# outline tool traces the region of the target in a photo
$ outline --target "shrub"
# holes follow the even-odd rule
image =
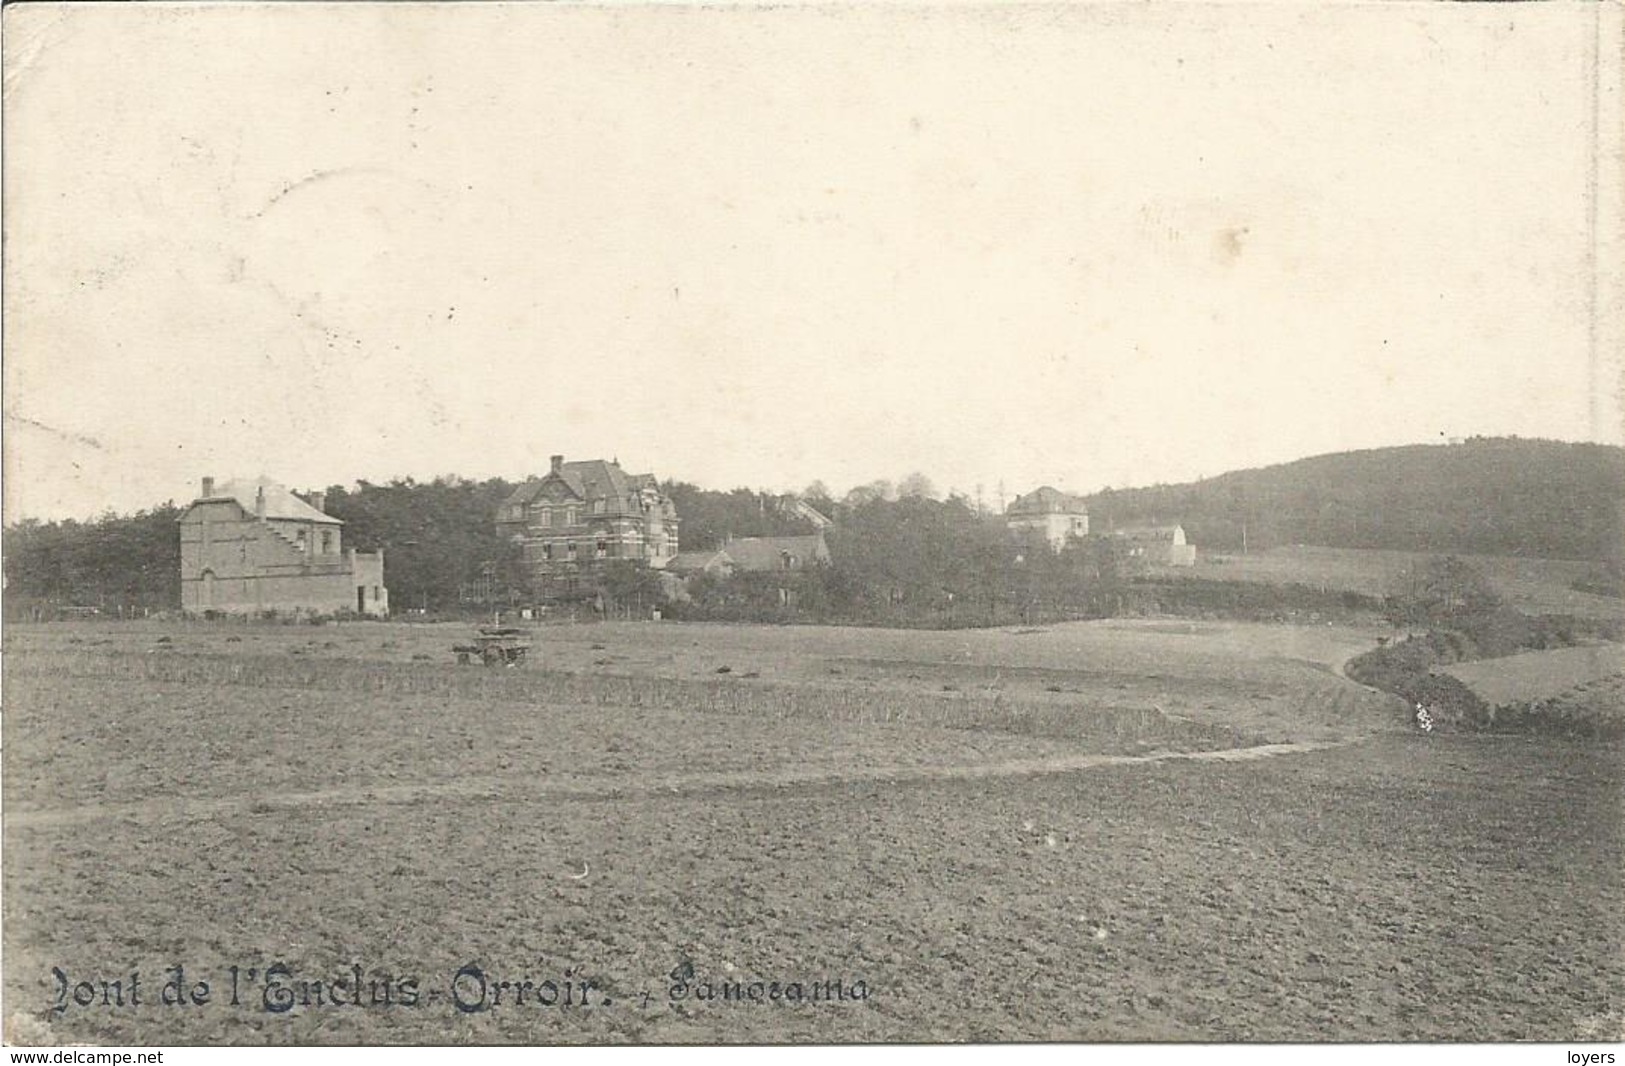
[[[1482,700],[1459,680],[1446,674],[1432,673],[1433,666],[1459,660],[1462,642],[1459,635],[1434,632],[1426,636],[1379,648],[1351,660],[1346,669],[1348,676],[1362,683],[1401,696],[1410,708],[1419,703],[1428,707],[1439,724],[1471,728],[1480,728],[1489,718],[1488,709]]]

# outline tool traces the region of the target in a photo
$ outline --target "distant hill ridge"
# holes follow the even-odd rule
[[[1289,544],[1595,560],[1618,562],[1625,547],[1625,449],[1608,445],[1513,438],[1472,438],[1460,444],[1403,446],[1323,455],[1269,467],[1232,472],[1193,483],[1101,492],[1088,497],[1092,530],[1153,522],[1181,522],[1193,542],[1209,550],[1252,548]]]

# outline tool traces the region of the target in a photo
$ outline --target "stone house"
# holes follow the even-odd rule
[[[662,492],[653,474],[627,474],[617,462],[600,460],[566,462],[562,455],[553,455],[547,475],[527,479],[501,504],[496,519],[498,533],[521,549],[523,566],[535,584],[534,592],[544,601],[576,599],[595,593],[603,567],[619,560],[661,569],[679,552],[679,519],[672,501]]]
[[[323,513],[324,493],[312,493],[307,503],[273,480],[264,478],[231,480],[217,486],[212,478],[203,478],[200,494],[179,518],[182,610],[189,615],[253,615],[271,611],[296,615],[352,613],[378,617],[389,615],[388,593],[384,583],[382,552],[363,553],[343,546],[341,521]]]
[[[1060,551],[1071,537],[1086,537],[1089,532],[1089,518],[1087,506],[1082,498],[1067,494],[1048,486],[1043,486],[1025,495],[1019,496],[1006,507],[1006,527],[1013,533],[1039,533],[1047,540],[1053,550]]]

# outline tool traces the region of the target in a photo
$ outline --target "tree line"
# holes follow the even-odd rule
[[[1015,618],[1036,605],[1082,604],[1119,571],[1114,547],[1100,543],[1078,544],[1057,555],[1040,540],[1011,539],[1000,516],[983,513],[962,497],[936,500],[921,490],[904,496],[870,484],[840,500],[814,494],[809,502],[836,523],[826,534],[834,564],[797,577],[798,614],[858,619]],[[326,489],[325,511],[345,523],[345,546],[383,553],[394,608],[442,614],[493,602],[524,602],[526,578],[513,546],[498,536],[493,515],[515,486],[504,479],[474,480],[444,476],[424,483],[409,478]],[[95,607],[109,614],[176,610],[180,604],[178,523],[184,509],[171,503],[130,516],[108,515],[94,521],[22,522],[6,530],[4,565],[8,613],[38,605]],[[720,492],[674,481],[664,485],[679,511],[684,550],[720,547],[729,538],[813,533],[814,525],[784,506],[784,497],[742,489]],[[726,594],[701,586],[699,600],[743,616],[782,604],[776,575],[741,576]],[[638,567],[622,566],[604,574],[603,588],[612,601],[653,603],[660,591]],[[762,587],[753,599],[752,580]]]
[[[1260,549],[1277,543],[1592,559],[1618,566],[1625,535],[1625,449],[1515,440],[1472,440],[1458,447],[1397,448],[1321,457],[1186,485],[1103,492],[1088,498],[1095,532],[1131,524],[1179,521],[1201,550]],[[1131,578],[1139,578],[1111,538],[1092,537],[1057,553],[1007,534],[1002,517],[955,493],[942,499],[923,474],[858,486],[838,499],[819,481],[798,495],[835,522],[826,535],[833,563],[791,590],[772,580],[744,577],[727,589],[700,582],[691,612],[782,614],[792,596],[801,616],[955,623],[1119,610]],[[326,511],[345,522],[345,545],[385,552],[387,578],[396,610],[453,611],[480,599],[523,595],[521,567],[495,529],[494,514],[516,483],[449,476],[421,482],[408,478],[327,488]],[[110,613],[174,610],[179,604],[178,506],[169,503],[130,515],[107,515],[92,521],[20,522],[4,530],[4,569],[8,615],[30,605],[93,606]],[[684,551],[718,547],[731,536],[787,535],[813,530],[776,495],[743,488],[722,492],[674,480],[662,484],[678,510]],[[624,574],[609,582],[610,593],[646,600],[652,593],[645,575]]]
[[[366,551],[384,550],[392,602],[398,610],[452,611],[494,589],[499,599],[524,582],[511,547],[498,536],[493,517],[517,483],[499,478],[477,480],[448,476],[426,481],[402,478],[381,484],[367,482],[326,488],[325,511],[344,522],[344,545]],[[23,521],[9,525],[4,532],[5,603],[12,618],[42,605],[51,608],[94,607],[107,614],[140,614],[178,609],[180,602],[179,520],[186,509],[170,502],[132,515],[106,514],[93,520]],[[729,536],[768,536],[811,532],[812,526],[783,507],[782,497],[745,488],[715,492],[679,480],[662,484],[677,507],[685,551],[719,547]],[[635,575],[615,574],[609,582],[611,593],[649,594],[648,581]],[[820,497],[813,503],[833,512],[836,502]]]

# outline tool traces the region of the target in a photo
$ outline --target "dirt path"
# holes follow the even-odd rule
[[[860,782],[918,782],[1063,774],[1103,767],[1182,761],[1239,762],[1329,749],[1357,742],[1349,740],[1297,742],[1197,752],[1152,752],[1141,756],[1085,754],[940,766],[885,765],[847,770],[782,768],[772,770],[680,774],[633,783],[620,776],[582,776],[552,785],[527,777],[468,776],[435,783],[344,787],[268,796],[261,794],[212,797],[180,797],[121,804],[88,804],[75,807],[6,812],[6,829],[47,829],[113,819],[167,822],[205,820],[223,815],[390,803],[398,804],[443,798],[466,799],[522,797],[531,800],[582,801],[688,794],[727,790],[813,788]]]

